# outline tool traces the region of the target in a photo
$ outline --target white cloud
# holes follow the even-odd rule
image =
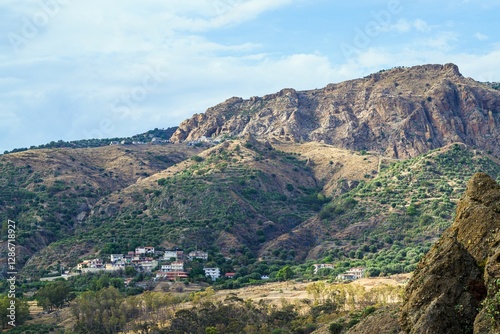
[[[421,39],[416,41],[416,47],[424,49],[429,49],[433,51],[452,51],[455,47],[459,39],[458,33],[451,31],[443,31],[427,38]]]
[[[426,33],[431,31],[432,27],[425,21],[421,19],[409,20],[405,18],[400,18],[396,23],[388,25],[382,26],[382,31],[388,32],[393,31],[400,33],[408,33],[412,31],[416,31]]]
[[[479,40],[482,41],[488,40],[489,36],[478,32],[474,34],[474,37]]]
[[[428,32],[432,29],[431,28],[425,21],[420,19],[416,19],[413,23],[414,28],[418,31],[423,32]]]
[[[371,38],[349,58],[333,64],[331,48],[302,47],[300,33],[294,45],[285,45],[278,34],[272,37],[240,34],[237,25],[257,19],[264,14],[306,0],[189,0],[151,0],[143,3],[113,0],[90,0],[83,2],[64,0],[49,0],[66,2],[17,54],[6,39],[0,40],[0,104],[1,128],[5,130],[0,136],[1,150],[13,148],[13,136],[9,129],[26,134],[15,146],[27,146],[52,140],[97,137],[126,136],[153,128],[178,125],[184,119],[232,96],[248,97],[276,92],[285,87],[300,89],[320,88],[327,84],[363,76],[381,69],[401,65],[456,62],[464,74],[484,80],[495,81],[498,52],[493,51],[479,55],[458,52],[460,26],[430,25],[420,13],[415,13],[416,19],[394,19],[391,25],[383,26],[381,32],[396,32],[399,36],[381,34]],[[42,10],[39,0],[4,0],[0,6],[0,34],[23,33],[23,22]],[[324,26],[299,28],[309,33],[321,35]],[[151,71],[161,68],[161,78],[155,81],[151,77]],[[279,20],[295,19],[300,17],[278,16]],[[486,36],[478,33],[474,36],[479,39]],[[227,34],[230,38],[213,37]],[[343,32],[336,29],[332,36]]]

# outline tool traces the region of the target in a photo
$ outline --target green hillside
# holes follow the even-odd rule
[[[74,249],[81,245],[85,248],[91,248],[104,254],[123,252],[145,244],[168,247],[177,247],[185,250],[208,249],[211,253],[238,256],[231,264],[240,266],[255,262],[257,251],[266,242],[288,232],[318,212],[326,201],[310,169],[299,156],[288,154],[258,143],[233,141],[217,146],[189,159],[189,166],[166,178],[153,177],[117,193],[107,196],[97,203],[90,216],[76,231],[74,235],[53,244],[41,254],[41,258],[56,260],[55,254],[74,254],[68,249]],[[30,265],[48,265],[51,261],[37,260]],[[61,260],[75,261],[60,255]]]
[[[368,266],[372,275],[406,272],[410,272],[430,246],[451,223],[454,218],[456,203],[463,193],[469,178],[476,172],[485,172],[500,181],[500,165],[498,159],[478,151],[468,149],[463,145],[456,144],[445,148],[432,151],[416,158],[396,162],[384,167],[378,176],[374,177],[369,176],[354,189],[329,203],[320,211],[319,216],[321,222],[318,228],[324,231],[325,237],[320,247],[324,262],[340,262],[336,272],[341,272],[347,267],[357,265]]]

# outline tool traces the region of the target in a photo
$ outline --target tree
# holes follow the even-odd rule
[[[92,291],[83,292],[77,299],[75,303],[71,306],[72,313],[76,321],[74,329],[75,333],[79,333],[110,334],[117,333],[123,330],[127,321],[127,315],[126,308],[123,302],[124,298],[115,287],[109,287],[96,292]]]
[[[276,277],[280,282],[281,280],[285,281],[289,280],[293,275],[293,271],[289,265],[286,266],[280,269],[276,275]]]
[[[219,333],[216,327],[210,326],[205,329],[205,333],[208,334],[219,334]]]
[[[56,282],[51,282],[46,285],[38,290],[36,294],[36,298],[38,305],[42,306],[44,310],[51,311],[57,308],[60,308],[66,304],[72,297],[70,285],[65,281],[54,281]]]
[[[134,267],[130,266],[126,266],[125,269],[125,274],[127,277],[131,277],[136,275],[137,273],[136,269]]]
[[[417,212],[415,205],[411,204],[407,207],[406,213],[408,213],[406,214],[410,216],[414,216],[418,213]]]

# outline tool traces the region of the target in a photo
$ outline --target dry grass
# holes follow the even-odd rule
[[[388,160],[388,157],[382,157],[372,152],[362,155],[358,152],[336,148],[330,145],[314,142],[301,144],[293,143],[288,143],[274,144],[276,149],[291,153],[299,153],[302,159],[308,159],[316,178],[326,184],[324,188],[326,194],[329,195],[333,192],[337,185],[337,181],[341,179],[352,181],[357,181],[364,180],[366,175],[377,176],[379,169],[380,159]]]
[[[208,298],[222,301],[232,294],[244,300],[251,300],[257,302],[262,300],[270,304],[280,305],[284,302],[294,304],[300,304],[301,300],[312,298],[306,291],[307,287],[312,282],[290,282],[272,282],[257,286],[253,286],[237,289],[216,291],[214,295]],[[36,305],[36,302],[30,302],[30,313],[34,319],[28,321],[28,324],[49,324],[62,326],[69,330],[74,325],[74,321],[69,306],[58,311],[47,314],[43,312],[41,308]],[[355,281],[354,284],[361,285],[367,290],[383,285],[396,286],[403,286],[412,274],[400,274],[388,277],[372,278],[366,278]],[[206,283],[202,285],[192,284],[185,286],[181,283],[174,283],[183,286],[183,291],[179,292],[172,286],[168,292],[180,296],[195,292],[207,287]],[[164,291],[163,287],[169,283],[162,282],[156,287],[155,291],[160,292]],[[187,308],[192,306],[192,302],[187,302],[178,306],[177,309]]]

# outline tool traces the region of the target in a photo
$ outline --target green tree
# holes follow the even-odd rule
[[[71,308],[72,313],[76,321],[74,328],[75,333],[82,334],[86,333],[103,334],[110,334],[117,333],[123,330],[127,321],[127,315],[126,308],[123,302],[124,298],[115,287],[109,287],[96,292],[92,291],[88,291],[81,294]]]
[[[276,277],[280,282],[281,280],[286,281],[293,277],[293,271],[289,265],[286,266],[280,269],[276,275]]]
[[[135,268],[131,266],[127,266],[126,268],[125,266],[125,273],[127,277],[131,277],[136,275],[137,273],[137,272]]]
[[[56,282],[51,282],[46,285],[38,290],[35,297],[37,301],[38,305],[42,306],[44,310],[52,311],[57,308],[60,308],[66,304],[72,297],[70,285],[65,281],[54,281]]]
[[[219,333],[216,327],[210,326],[205,329],[205,333],[208,334],[219,334]]]
[[[410,204],[407,208],[406,213],[410,216],[415,216],[417,213],[416,207],[412,204]]]

